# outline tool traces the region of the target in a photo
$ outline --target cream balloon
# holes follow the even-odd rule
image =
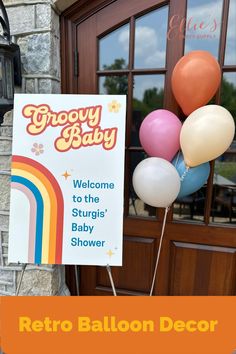
[[[182,127],[180,135],[180,143],[186,165],[190,167],[194,167],[218,157],[224,153],[230,146],[233,140],[235,132],[235,125],[233,117],[228,110],[221,106],[215,105],[208,105],[200,108],[191,113],[185,121]]]
[[[165,208],[172,204],[176,198],[179,192],[180,188],[180,178],[178,173],[174,166],[169,162],[161,158],[152,157],[144,160],[139,163],[136,167],[133,174],[133,186],[136,193],[142,201],[143,200],[146,204],[156,207],[163,207]]]

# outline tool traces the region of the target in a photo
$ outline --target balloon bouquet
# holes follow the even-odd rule
[[[206,105],[215,94],[219,87],[221,79],[221,69],[215,58],[208,51],[192,51],[178,61],[172,73],[172,90],[176,100],[187,117],[183,124],[176,115],[167,110],[161,109],[151,112],[142,123],[139,134],[142,147],[150,157],[140,162],[136,167],[133,174],[133,187],[139,198],[151,206],[165,208],[165,213],[150,294],[150,297],[153,292],[164,232],[168,210],[176,198],[181,198],[195,192],[202,187],[207,180],[210,172],[210,166],[209,161],[216,159],[228,149],[234,139],[235,127],[233,116],[226,109],[218,105]]]

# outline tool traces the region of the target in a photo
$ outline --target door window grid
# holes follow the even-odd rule
[[[186,198],[183,202],[185,202],[185,207],[188,208],[187,220],[194,218],[196,222],[203,221],[207,224],[212,223],[230,223],[231,225],[235,224],[236,219],[234,203],[235,201],[235,190],[234,186],[235,182],[231,180],[232,184],[225,180],[223,175],[233,175],[233,180],[235,177],[233,163],[235,160],[236,152],[234,147],[235,143],[233,143],[230,149],[217,160],[211,162],[211,172],[207,184],[198,192],[193,195]],[[228,66],[224,65],[225,61],[225,45],[227,42],[227,33],[229,10],[230,1],[226,0],[223,4],[220,38],[219,43],[219,54],[218,58],[222,71],[223,78],[226,77],[227,73],[235,73],[236,69],[236,65]],[[227,107],[226,102],[222,100],[222,93],[225,89],[225,81],[223,81],[215,97],[211,102],[213,104],[222,104],[231,111],[231,114],[236,118],[229,106]],[[177,206],[175,202],[175,208],[174,212],[179,214],[174,216],[174,219],[181,219],[183,211],[184,203]],[[223,182],[227,183],[227,185],[223,185]],[[186,221],[186,217],[181,220]],[[220,180],[221,186],[218,185]],[[190,0],[192,4],[194,0]]]
[[[156,34],[154,29],[145,25],[147,20],[156,15],[163,19],[163,14],[166,18],[166,33],[167,27],[168,6],[165,5],[146,14],[136,18],[132,16],[129,22],[129,29],[123,25],[124,31],[120,35],[120,42],[127,44],[127,39],[129,36],[129,43],[128,47],[129,57],[129,64],[126,70],[116,59],[116,65],[111,65],[102,69],[100,64],[97,72],[99,85],[99,93],[127,93],[121,90],[115,90],[107,87],[106,83],[113,78],[117,77],[117,89],[121,88],[120,81],[126,77],[128,95],[127,112],[126,164],[129,167],[126,169],[125,198],[125,215],[156,218],[157,212],[154,208],[150,208],[137,198],[132,186],[132,174],[137,163],[147,156],[140,145],[138,137],[138,132],[141,122],[148,113],[155,109],[163,108],[163,99],[164,85],[166,69],[165,58],[162,62],[162,68],[152,68],[150,65],[150,59],[147,63],[138,61],[138,53],[143,61],[142,44],[140,41],[140,25],[145,28],[145,36],[152,36]],[[150,107],[152,99],[147,97],[152,95],[156,95],[160,102],[159,107],[157,102],[156,106]],[[107,36],[110,37],[111,33],[100,39],[98,43],[99,48],[98,52],[101,52],[100,41],[105,42]],[[153,41],[151,50],[157,51],[157,43]],[[166,39],[164,42],[162,37],[162,45],[166,52]]]
[[[167,65],[162,68],[135,68],[135,35],[136,23],[140,18],[131,17],[129,23],[129,63],[128,68],[120,67],[122,68],[106,68],[98,70],[97,74],[99,82],[102,80],[107,80],[104,77],[116,75],[122,76],[127,78],[128,103],[127,110],[127,129],[126,152],[127,156],[126,161],[129,166],[126,179],[126,188],[125,215],[129,216],[129,207],[131,204],[131,214],[137,214],[134,210],[134,196],[132,191],[127,191],[130,187],[132,173],[131,160],[136,160],[131,158],[131,154],[139,151],[141,155],[145,156],[145,153],[141,147],[132,143],[133,114],[134,90],[134,79],[136,75],[149,75],[153,74],[160,75],[165,75]],[[214,162],[211,162],[211,173],[207,185],[203,187],[200,193],[202,193],[201,198],[197,196],[197,200],[200,204],[200,214],[197,218],[197,222],[203,222],[206,224],[213,221],[212,216],[212,199],[214,192]],[[228,20],[229,1],[225,0],[223,5],[222,14],[222,22],[219,46],[219,61],[223,72],[232,72],[236,71],[236,66],[225,66],[223,60],[225,56],[225,45]],[[220,89],[215,98],[215,103],[220,105]],[[167,6],[164,6],[159,9],[167,8]],[[146,216],[144,215],[136,215],[139,217]],[[170,86],[165,88],[170,90]],[[153,216],[153,210],[150,216]],[[193,202],[196,203],[196,198]],[[194,208],[193,210],[190,212],[194,212]]]
[[[235,139],[229,149],[218,159],[212,162],[212,169],[211,178],[209,179],[208,208],[206,211],[206,223],[217,223],[226,224],[230,223],[231,226],[236,226],[236,212],[234,203],[235,201],[235,180],[234,182],[236,168],[235,167],[236,158]],[[219,62],[222,69],[222,81],[221,86],[216,95],[216,104],[223,104],[231,113],[236,120],[236,114],[227,103],[223,96],[225,92],[227,83],[225,81],[228,77],[236,74],[236,65],[225,65],[227,60],[227,54],[226,50],[229,39],[228,37],[230,28],[234,26],[230,20],[230,7],[234,1],[232,0],[225,0],[224,2],[222,18],[222,24],[220,45],[219,58]],[[226,180],[222,179],[226,177],[231,177]],[[221,179],[219,182],[219,176]],[[233,100],[232,93],[231,95]]]

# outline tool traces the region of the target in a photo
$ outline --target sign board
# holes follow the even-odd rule
[[[15,262],[39,264],[122,265],[123,196],[126,100],[126,96],[118,95],[33,95],[22,94],[15,95],[14,112],[13,147],[11,189],[9,251],[9,262]]]

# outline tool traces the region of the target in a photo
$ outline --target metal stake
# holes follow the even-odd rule
[[[18,296],[20,291],[21,286],[23,278],[26,268],[27,264],[23,264],[21,272],[21,274],[18,286],[16,292],[16,296]]]
[[[117,295],[113,279],[111,269],[109,264],[106,265],[108,266],[106,266],[110,281],[113,293],[114,296],[118,296]]]

